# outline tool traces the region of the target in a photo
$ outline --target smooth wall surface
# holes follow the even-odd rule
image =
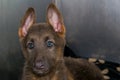
[[[20,59],[23,58],[21,54],[21,51],[18,38],[18,33],[17,33],[19,25],[20,25],[20,21],[23,16],[25,12],[28,7],[32,7],[35,8],[37,16],[37,22],[41,22],[45,21],[45,19],[46,9],[51,0],[0,0],[0,80],[17,80],[17,73],[18,75],[19,71],[22,71],[20,67],[24,64],[21,63],[24,62]]]
[[[67,32],[67,40],[68,44],[76,54],[76,55],[86,57],[94,57],[120,63],[120,0],[62,0],[58,0],[59,7],[63,14],[64,20],[66,26]]]

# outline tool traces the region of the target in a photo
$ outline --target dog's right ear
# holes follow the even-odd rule
[[[21,23],[18,33],[19,37],[22,38],[26,36],[28,31],[28,30],[31,26],[32,25],[35,23],[35,12],[33,8],[28,8],[28,9],[25,14],[21,22]]]

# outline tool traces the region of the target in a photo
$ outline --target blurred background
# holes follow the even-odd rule
[[[18,80],[18,75],[20,75],[24,61],[23,57],[21,53],[21,50],[18,38],[18,33],[17,33],[20,23],[20,21],[28,7],[32,7],[35,8],[37,17],[37,22],[45,22],[46,16],[46,9],[48,5],[51,1],[55,1],[56,4],[61,11],[62,15],[63,14],[65,26],[66,26],[67,34],[66,33],[67,44],[75,53],[77,56],[88,57],[94,57],[99,59],[103,59],[109,61],[120,63],[120,0],[0,0],[0,79],[3,80]]]

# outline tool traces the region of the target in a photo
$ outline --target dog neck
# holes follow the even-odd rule
[[[73,76],[72,75],[69,71],[65,65],[64,59],[62,58],[60,59],[58,59],[56,63],[56,65],[57,65],[55,70],[53,74],[52,75],[51,79],[49,80],[73,80]]]

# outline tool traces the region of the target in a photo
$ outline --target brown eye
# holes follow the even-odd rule
[[[33,49],[34,47],[34,42],[29,42],[27,45],[28,50],[29,49]]]

